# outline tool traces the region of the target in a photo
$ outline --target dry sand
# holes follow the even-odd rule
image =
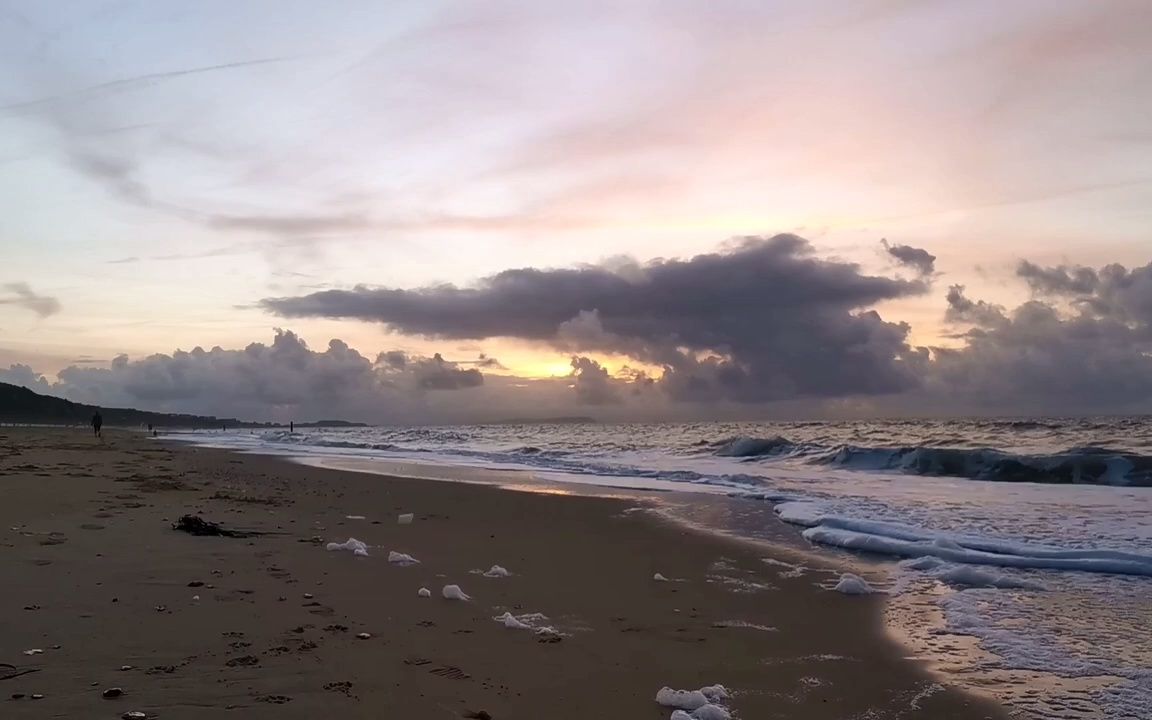
[[[781,577],[780,567],[763,562],[772,550],[701,534],[655,519],[631,501],[525,493],[471,485],[381,477],[309,468],[276,459],[177,446],[124,432],[108,432],[102,444],[80,430],[0,428],[0,664],[0,716],[7,718],[114,718],[134,709],[158,718],[457,718],[484,711],[496,720],[606,718],[659,720],[671,714],[652,700],[659,687],[693,688],[720,682],[737,692],[730,706],[745,720],[776,718],[1002,718],[1003,712],[993,705],[941,685],[882,632],[879,597],[846,596],[817,587],[811,576]],[[251,539],[193,536],[171,529],[172,522],[189,511],[231,527],[269,532]],[[491,619],[505,611],[544,614],[564,635],[558,639],[503,627]],[[350,538],[368,542],[371,557],[328,551],[316,543]],[[466,603],[443,600],[440,589],[458,583],[474,600]],[[388,564],[389,550],[409,553],[422,562],[407,568]],[[471,573],[497,563],[513,575],[497,579]],[[102,690],[122,687],[124,696],[104,700]],[[413,525],[396,524],[403,512],[416,513]],[[417,597],[419,587],[431,588],[433,598]],[[657,571],[672,582],[654,582]]]

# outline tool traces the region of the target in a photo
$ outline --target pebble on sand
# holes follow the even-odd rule
[[[362,632],[357,634],[356,638],[363,640],[369,639],[373,636],[366,632]]]

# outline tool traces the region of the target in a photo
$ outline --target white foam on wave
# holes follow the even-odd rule
[[[930,556],[956,563],[1016,568],[1062,570],[1152,576],[1152,556],[1106,549],[1068,549],[1029,544],[1003,539],[933,530],[892,522],[860,519],[824,513],[819,504],[811,502],[787,502],[776,506],[775,510],[783,521],[807,527],[801,535],[811,542],[853,550],[907,558]]]
[[[983,588],[1016,589],[1042,591],[1047,588],[1039,582],[995,572],[975,566],[949,563],[935,556],[923,556],[923,557],[902,561],[900,567],[906,569],[919,571],[948,585],[960,588]]]
[[[419,564],[420,561],[407,554],[394,551],[389,551],[388,562],[396,565],[405,566]]]

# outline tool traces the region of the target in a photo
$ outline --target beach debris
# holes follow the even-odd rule
[[[414,519],[414,514],[412,513],[399,514],[397,520],[398,524],[404,525],[411,524]]]
[[[865,580],[861,577],[852,573],[843,573],[838,582],[833,589],[838,592],[849,595],[864,595],[876,592],[874,588]]]
[[[43,654],[44,650],[37,648],[26,650],[22,653],[27,656],[31,656]]]
[[[405,566],[416,564],[418,564],[420,561],[407,554],[394,551],[390,551],[388,558],[389,563]]]
[[[512,574],[507,569],[499,565],[493,565],[489,570],[483,573],[484,577],[495,578],[501,578],[508,577]]]
[[[330,542],[325,546],[327,551],[335,551],[346,550],[351,552],[356,556],[360,556],[365,557],[369,555],[368,550],[368,546],[362,541],[350,537],[347,541],[340,543]]]
[[[442,590],[442,595],[445,599],[463,601],[469,601],[472,599],[469,595],[465,594],[459,586],[454,584],[445,585]]]
[[[172,525],[173,529],[197,536],[215,536],[235,538],[248,538],[262,534],[255,531],[244,531],[224,528],[217,523],[205,520],[198,516],[188,514],[180,517],[177,522]]]
[[[429,589],[422,586],[418,591],[418,596],[424,598],[431,597],[431,593]]]
[[[371,638],[372,637],[370,633],[365,632],[361,632],[356,635],[357,638],[362,640],[366,640]]]
[[[653,575],[653,580],[660,582],[669,582],[668,578],[658,572]]]
[[[102,693],[102,697],[106,699],[112,699],[121,697],[125,694],[123,689],[119,687],[110,687],[112,688],[105,689]]]
[[[147,716],[146,713],[139,711],[129,711],[122,714],[121,717],[122,720],[147,720]]]

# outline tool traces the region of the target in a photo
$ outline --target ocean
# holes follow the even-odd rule
[[[880,591],[890,593],[889,620],[915,653],[962,684],[996,696],[1024,718],[1152,718],[1152,417],[653,424],[550,424],[278,430],[187,433],[181,438],[208,445],[294,457],[314,464],[460,480],[488,479],[522,488],[567,488],[667,496],[675,517],[713,529],[762,540],[780,536],[773,514],[788,523],[795,542],[816,551],[866,561]]]

